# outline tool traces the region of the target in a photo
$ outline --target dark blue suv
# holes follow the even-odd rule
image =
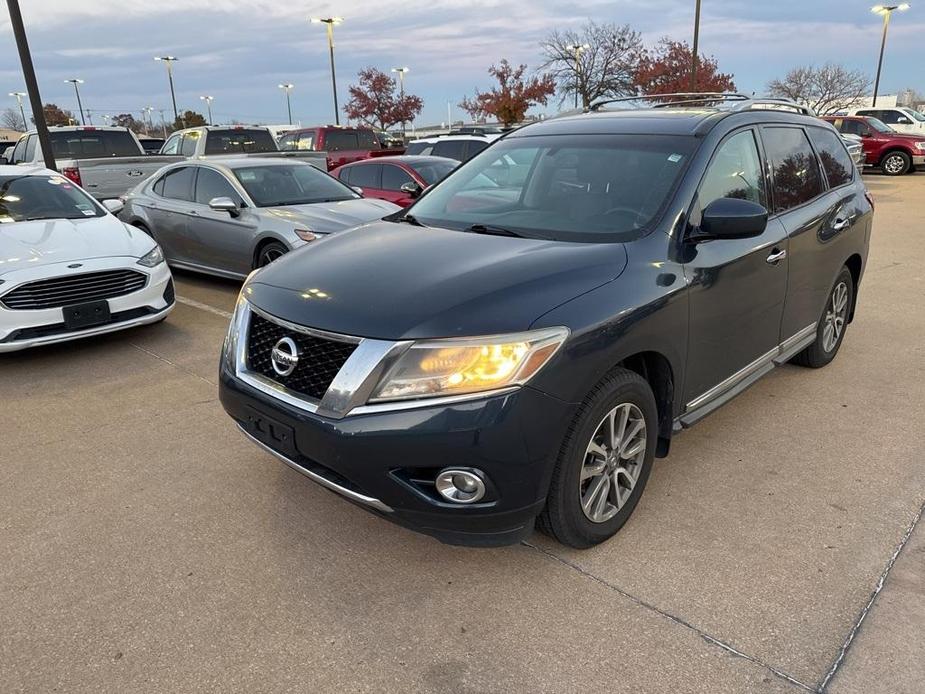
[[[414,205],[384,220],[314,242],[251,276],[242,290],[221,359],[221,399],[226,410],[252,440],[313,480],[384,517],[450,543],[487,545],[519,542],[535,524],[565,544],[585,548],[609,538],[625,523],[639,500],[655,457],[667,456],[672,435],[690,426],[785,361],[821,368],[835,357],[852,316],[868,250],[873,205],[834,127],[792,104],[732,95],[679,95],[636,110],[619,101],[512,131],[425,193]]]

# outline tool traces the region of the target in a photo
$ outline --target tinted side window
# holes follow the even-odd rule
[[[813,127],[808,130],[813,143],[818,153],[830,187],[834,188],[852,181],[854,167],[848,152],[837,135],[828,130]]]
[[[369,130],[357,130],[357,141],[360,149],[379,149],[380,145],[373,132]]]
[[[196,202],[202,204],[208,205],[211,200],[218,197],[227,197],[240,204],[241,198],[224,176],[211,168],[199,167],[196,183]]]
[[[167,198],[191,201],[193,198],[192,194],[194,167],[184,167],[170,172],[165,176],[163,192],[163,196]]]
[[[180,155],[189,157],[195,155],[198,142],[201,136],[197,130],[184,135],[180,149]]]
[[[785,127],[772,127],[763,129],[762,136],[773,173],[774,201],[774,212],[780,213],[808,202],[823,192],[823,184],[817,160],[802,129]]]
[[[356,131],[329,130],[325,132],[324,147],[326,151],[352,150],[359,149]]]
[[[164,189],[166,176],[161,176],[152,186],[152,191],[156,194],[162,196],[164,195]]]
[[[399,167],[394,165],[382,165],[382,179],[381,188],[386,190],[399,191],[405,183],[413,182],[413,179],[403,170]]]
[[[339,170],[337,177],[342,181],[346,183],[350,184],[351,180],[351,175],[353,167],[344,167]]]
[[[295,145],[296,135],[292,134],[283,137],[278,141],[278,146],[281,151],[290,151],[295,149]]]
[[[889,125],[898,124],[902,115],[899,111],[891,109],[879,111],[878,119]]]
[[[473,140],[468,143],[468,149],[466,155],[467,159],[471,158],[483,150],[488,147],[489,142],[478,140]]]
[[[428,155],[432,152],[433,145],[429,143],[421,141],[414,141],[407,144],[405,155]]]
[[[842,126],[838,128],[841,132],[861,136],[868,136],[870,133],[870,127],[862,121],[858,120],[851,120],[847,119],[842,122]]]
[[[460,161],[464,161],[464,149],[466,144],[466,140],[453,140],[449,141],[440,141],[435,144],[432,153],[435,156],[441,156],[454,159]]]
[[[352,167],[351,166],[350,184],[354,186],[359,186],[365,188],[380,188],[380,172],[383,166],[376,164],[366,164]]]
[[[709,165],[699,190],[699,202],[702,210],[714,200],[724,198],[734,198],[748,200],[768,208],[757,145],[752,131],[748,130],[733,135],[720,145]]]

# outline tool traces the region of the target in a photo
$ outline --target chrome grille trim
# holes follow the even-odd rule
[[[147,285],[148,275],[140,271],[129,269],[116,269],[71,275],[30,281],[11,290],[0,297],[0,304],[11,310],[42,310],[62,307],[73,304],[120,297],[142,289]]]

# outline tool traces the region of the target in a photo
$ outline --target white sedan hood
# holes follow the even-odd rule
[[[109,214],[99,218],[40,220],[23,222],[0,223],[0,275],[13,270],[32,268],[38,265],[84,260],[103,257],[126,256],[139,258],[154,247],[154,241],[140,229],[127,226],[115,217]]]

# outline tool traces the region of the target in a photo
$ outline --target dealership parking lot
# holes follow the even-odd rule
[[[698,692],[750,691],[915,692],[925,683],[925,526],[912,527],[925,502],[925,273],[925,172],[899,178],[865,177],[877,205],[872,244],[856,317],[837,359],[825,369],[780,368],[735,401],[674,441],[670,458],[658,460],[636,513],[616,538],[590,551],[571,551],[536,533],[524,546],[485,550],[450,547],[382,521],[329,493],[260,451],[239,434],[217,401],[217,357],[239,284],[177,272],[178,307],[162,325],[0,357],[4,402],[0,417],[0,691],[426,691],[487,692],[647,691]],[[884,574],[885,584],[848,649],[847,643]]]

